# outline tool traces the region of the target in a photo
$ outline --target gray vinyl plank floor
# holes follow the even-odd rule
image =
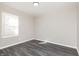
[[[33,40],[20,44],[13,46],[0,50],[0,56],[78,56],[77,50],[75,49],[62,46],[50,43],[46,42],[48,43],[39,44],[43,41],[36,40]]]

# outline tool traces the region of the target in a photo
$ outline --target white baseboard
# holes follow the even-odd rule
[[[78,56],[79,54],[79,49],[77,48]]]
[[[42,41],[51,43],[59,45],[68,47],[72,48],[77,49],[77,47],[70,46],[68,45],[64,45],[59,43],[55,43],[47,40],[40,40]],[[41,39],[37,39],[35,40],[39,40]]]
[[[1,49],[7,48],[15,45],[20,44],[26,42],[30,40],[32,40],[34,39],[31,39],[27,40],[26,40],[19,42],[12,44],[1,47],[0,48]]]
[[[0,49],[8,48],[9,47],[19,44],[29,41],[34,39],[35,38],[31,38],[33,39],[26,40],[19,42],[12,44],[6,46],[0,47]],[[59,45],[68,47],[77,49],[78,55],[79,53],[79,51],[77,47],[73,47],[68,45],[62,45],[64,44],[55,43],[50,41],[44,40],[42,40],[40,41],[48,42]],[[39,40],[41,39],[35,39],[35,40]]]

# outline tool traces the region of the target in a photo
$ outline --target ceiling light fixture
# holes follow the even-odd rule
[[[33,2],[34,7],[35,6],[39,6],[39,2]]]

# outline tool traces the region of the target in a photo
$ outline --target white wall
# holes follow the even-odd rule
[[[0,5],[0,23],[1,21],[1,12],[8,12],[16,15],[19,16],[19,36],[17,37],[6,38],[2,38],[0,37],[0,49],[6,47],[17,44],[23,42],[27,41],[33,38],[33,35],[31,35],[35,32],[33,32],[34,30],[33,25],[33,21],[29,15],[28,15],[23,12],[19,11],[8,6],[2,5]],[[1,36],[1,26],[0,27],[0,34]],[[1,25],[1,22],[0,24]]]
[[[36,28],[36,33],[37,37],[36,35],[37,39],[42,40],[48,41],[52,42],[56,44],[60,44],[61,45],[70,47],[75,48],[77,47],[77,22],[76,24],[77,17],[77,13],[76,6],[75,5],[71,5],[67,6],[69,5],[65,6],[67,5],[63,6],[64,5],[60,6],[59,5],[57,6],[52,6],[51,9],[50,13],[48,13],[43,17],[36,20],[36,25],[37,23]]]
[[[16,10],[7,6],[2,5],[2,7],[0,4],[0,12],[4,11],[12,13],[18,15],[20,17],[19,20],[20,21],[19,24],[20,28],[19,26],[19,35],[18,37],[8,38],[4,39],[0,38],[0,48],[7,47],[5,46],[16,44],[20,42],[21,42],[25,41],[24,42],[33,38],[40,39],[38,40],[43,40],[53,42],[53,43],[62,45],[71,47],[76,48],[77,46],[77,21],[76,23],[77,19],[77,11],[76,6],[72,5],[62,6],[63,5],[58,6],[60,5],[56,6],[52,6],[52,7],[49,13],[46,14],[41,17],[38,17],[40,18],[34,20],[34,19],[23,12]],[[0,17],[0,23],[1,21],[1,15]],[[1,30],[1,26],[0,27],[0,32]],[[1,25],[1,22],[0,24]]]
[[[77,5],[77,42],[78,52],[79,54],[79,2]]]

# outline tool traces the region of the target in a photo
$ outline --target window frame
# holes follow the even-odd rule
[[[10,37],[17,37],[19,35],[19,16],[16,15],[12,13],[9,13],[9,12],[3,12],[1,13],[1,38],[10,38]],[[3,14],[6,14],[9,15],[9,17],[11,17],[14,16],[17,17],[18,25],[17,25],[18,28],[17,29],[18,33],[14,35],[12,34],[12,35],[7,35],[5,34],[6,31],[5,31],[5,26],[6,24],[5,24],[5,21],[6,19],[3,19],[3,17],[5,17]],[[10,15],[12,15],[10,16]],[[4,31],[5,31],[5,32]]]

